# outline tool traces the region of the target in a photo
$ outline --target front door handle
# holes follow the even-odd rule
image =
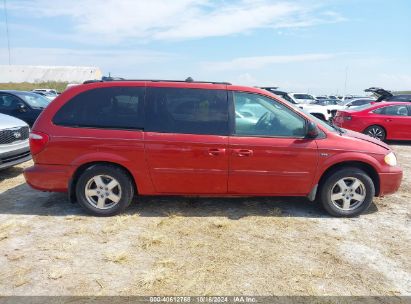
[[[217,156],[225,154],[226,149],[220,148],[222,149],[218,148],[212,148],[208,149],[208,155],[213,156]]]
[[[234,149],[233,152],[235,156],[242,157],[248,157],[253,155],[253,150],[245,149]]]
[[[385,120],[386,122],[390,122],[394,119],[387,119]]]

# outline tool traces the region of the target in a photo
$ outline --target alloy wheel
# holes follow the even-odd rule
[[[94,207],[100,209],[108,209],[118,204],[121,198],[122,193],[120,184],[114,177],[106,175],[96,175],[89,180],[86,185],[85,190],[85,196],[88,202]]]
[[[366,190],[365,186],[363,182],[357,178],[353,177],[346,177],[337,181],[332,188],[331,193],[331,201],[334,206],[341,210],[346,211],[350,211],[355,209],[359,207],[364,201],[366,197]]]
[[[380,140],[383,140],[384,138],[384,131],[379,127],[372,127],[367,131],[367,135],[371,136],[372,137],[376,138]]]

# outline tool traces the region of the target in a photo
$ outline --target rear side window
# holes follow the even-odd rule
[[[146,131],[168,133],[197,134],[224,135],[228,135],[228,103],[227,92],[224,90],[187,89],[172,88],[147,88],[146,115]]]
[[[396,106],[389,106],[380,108],[375,110],[374,113],[383,115],[396,116],[407,116],[409,115],[407,106],[402,106],[398,105]]]
[[[91,90],[81,93],[70,100],[58,111],[53,119],[53,123],[57,125],[91,128],[126,129],[143,129],[143,119],[142,110],[144,103],[145,88],[141,87],[111,87],[109,88],[100,88]]]

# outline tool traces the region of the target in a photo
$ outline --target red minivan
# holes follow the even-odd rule
[[[381,196],[398,191],[402,177],[402,171],[392,150],[382,142],[365,135],[331,126],[306,113],[267,91],[260,89],[213,82],[136,80],[89,81],[69,89],[55,99],[43,112],[34,125],[29,139],[35,165],[25,170],[25,178],[31,187],[44,191],[68,192],[71,201],[76,201],[94,215],[107,216],[121,213],[131,202],[134,195],[237,196],[298,196],[320,201],[328,212],[335,216],[356,216],[367,209],[375,196]]]

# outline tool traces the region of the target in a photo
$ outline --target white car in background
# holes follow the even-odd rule
[[[311,104],[303,104],[297,105],[301,108],[313,115],[312,113],[319,113],[320,117],[316,115],[319,118],[325,121],[330,121],[331,118],[335,115],[338,110],[341,110],[345,108],[345,106],[341,104],[341,101],[336,99],[320,99],[322,100],[318,100]]]
[[[29,126],[23,121],[14,117],[4,114],[0,114],[0,170],[3,169],[8,168],[26,161],[30,160],[31,156],[29,146]]]
[[[296,103],[303,104],[310,104],[315,102],[316,100],[314,96],[309,94],[303,93],[289,93],[289,94],[293,99]]]
[[[343,105],[345,109],[349,109],[348,108],[352,109],[362,105],[371,104],[369,103],[374,102],[377,100],[374,98],[358,98],[360,99],[356,99],[346,100],[341,102],[341,105]]]
[[[55,99],[58,95],[58,92],[56,90],[52,89],[33,89],[32,92],[43,96],[49,100],[51,101]]]
[[[31,91],[36,92],[40,92],[52,94],[57,96],[58,94],[58,92],[54,89],[35,89]]]

